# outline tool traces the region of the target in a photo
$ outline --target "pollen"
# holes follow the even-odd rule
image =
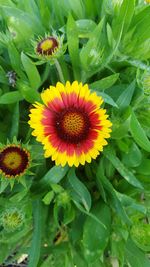
[[[3,164],[6,166],[8,167],[6,168],[14,169],[18,168],[20,165],[22,160],[21,155],[16,152],[12,152],[14,151],[11,152],[7,152],[9,153],[5,155],[3,160]]]
[[[53,41],[49,39],[46,40],[41,43],[41,49],[44,51],[46,51],[52,48],[53,44]]]
[[[84,125],[84,119],[82,115],[74,112],[66,114],[65,114],[63,122],[63,127],[66,132],[67,133],[71,135],[76,135],[81,133],[83,129]]]

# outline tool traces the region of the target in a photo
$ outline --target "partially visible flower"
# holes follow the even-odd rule
[[[146,3],[150,4],[150,0],[145,0]]]
[[[6,178],[14,178],[18,177],[23,176],[29,167],[30,163],[30,152],[26,149],[21,146],[22,145],[16,144],[9,144],[0,149],[0,175]]]
[[[34,48],[35,53],[38,58],[45,61],[49,60],[52,64],[54,61],[54,60],[58,58],[62,55],[63,55],[66,49],[66,47],[63,43],[64,36],[59,36],[55,34],[51,35],[47,35],[44,37],[39,37],[37,41],[35,42],[33,42]]]
[[[60,164],[63,166],[68,163],[69,167],[75,165],[76,167],[80,164],[84,165],[87,162],[91,163],[91,160],[96,158],[103,149],[103,146],[107,145],[107,141],[105,139],[110,137],[111,127],[111,122],[107,119],[106,110],[101,108],[100,107],[103,102],[102,98],[97,96],[95,92],[91,93],[87,84],[83,85],[76,81],[71,84],[68,81],[65,86],[61,82],[56,83],[56,87],[52,86],[48,89],[41,93],[41,97],[44,103],[45,104],[36,103],[31,111],[29,124],[34,130],[32,134],[37,137],[37,141],[41,142],[44,146],[45,152],[45,157],[52,157],[52,160],[55,160],[56,165]]]
[[[2,212],[0,219],[0,223],[4,228],[6,231],[11,232],[16,230],[21,227],[24,221],[24,214],[20,209],[14,208],[9,208]]]

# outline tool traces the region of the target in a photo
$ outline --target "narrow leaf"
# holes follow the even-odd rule
[[[104,90],[111,87],[114,83],[115,85],[115,83],[119,77],[119,73],[117,73],[112,75],[111,75],[107,77],[97,81],[91,84],[90,83],[90,88],[96,90],[100,91],[103,90]]]
[[[38,263],[40,256],[41,241],[42,233],[42,205],[40,201],[41,200],[35,200],[33,204],[33,213],[34,225],[33,236],[31,246],[29,253],[29,262],[28,267],[35,267],[39,264]]]
[[[85,186],[77,177],[75,173],[74,167],[73,169],[72,167],[68,173],[68,179],[69,183],[71,186],[74,192],[75,192],[78,197],[75,199],[80,203],[82,203],[86,210],[89,211],[91,207],[91,197],[89,192]]]
[[[122,93],[119,97],[117,101],[118,102],[116,102],[120,109],[123,109],[129,106],[135,89],[135,81],[133,81]]]
[[[134,8],[135,2],[134,0],[124,0],[122,3],[121,8],[120,6],[119,13],[116,17],[114,16],[113,30],[114,36],[119,38],[120,39],[122,34],[124,34],[127,30],[131,22],[131,20],[133,16],[134,12]]]
[[[28,77],[30,84],[31,87],[35,89],[38,89],[41,83],[41,79],[39,74],[37,68],[30,58],[22,52],[21,55],[21,60],[24,67],[26,73]]]
[[[117,196],[117,191],[116,191],[111,183],[104,174],[104,163],[103,159],[101,159],[99,164],[98,167],[96,174],[97,179],[100,180],[107,193],[108,191],[112,198],[110,201],[110,205],[112,205],[114,209],[115,206],[115,208],[117,213],[121,215],[120,216],[124,222],[125,222],[129,225],[131,225],[131,222],[125,210]]]
[[[36,101],[40,102],[40,94],[34,89],[30,87],[29,86],[29,85],[24,82],[20,81],[18,81],[17,84],[17,86],[21,94],[26,101],[32,104],[33,103]]]
[[[133,267],[137,266],[135,267],[148,267],[150,266],[150,262],[149,260],[142,251],[142,250],[139,249],[132,240],[133,239],[128,239],[128,241],[126,245],[125,257],[126,261],[127,262],[129,266]]]
[[[137,119],[133,111],[132,113],[130,123],[130,130],[133,137],[136,142],[140,147],[149,152],[150,152],[150,142],[145,133],[143,129]]]
[[[112,98],[107,94],[103,92],[100,92],[96,91],[96,94],[100,96],[104,99],[104,102],[108,104],[117,108],[118,108],[117,104],[116,103],[113,99],[114,98]]]
[[[94,220],[92,218],[88,217],[87,218],[84,225],[83,234],[83,239],[84,253],[86,258],[88,262],[93,262],[97,260],[100,257],[104,250],[107,244],[110,231],[111,219],[110,211],[107,205],[102,202],[99,203],[98,203],[92,208],[92,212],[96,217],[102,221],[105,226],[105,228]]]
[[[80,66],[79,49],[79,45],[78,30],[75,22],[72,16],[70,15],[69,15],[67,23],[67,32],[68,48],[72,64],[73,68],[74,74],[75,79],[80,80]]]
[[[10,104],[23,100],[23,97],[20,92],[16,91],[12,91],[14,92],[10,92],[3,94],[0,98],[0,104]]]
[[[43,178],[42,180],[47,183],[49,184],[52,183],[59,183],[61,179],[63,179],[67,172],[69,168],[67,165],[65,167],[57,166],[52,167],[46,174]]]
[[[78,31],[78,34],[80,38],[88,38],[92,35],[91,34],[95,29],[97,25],[96,24],[93,20],[85,19],[81,19],[83,20],[77,20],[76,23]]]
[[[125,180],[127,180],[127,182],[134,186],[138,188],[143,189],[143,187],[139,181],[137,179],[132,172],[127,169],[115,154],[114,150],[110,147],[109,148],[105,148],[105,150],[103,152],[107,159],[108,158],[110,160],[113,165]]]
[[[19,103],[17,102],[14,107],[14,108],[12,116],[12,123],[10,132],[9,137],[10,140],[13,140],[14,135],[17,139],[19,128]]]

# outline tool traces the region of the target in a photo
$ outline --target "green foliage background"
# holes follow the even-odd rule
[[[33,175],[26,176],[26,182],[24,186],[16,182],[12,190],[9,186],[5,187],[3,180],[1,180],[0,197],[0,204],[1,212],[11,207],[21,208],[25,215],[23,225],[12,232],[6,231],[5,227],[1,226],[0,231],[0,264],[7,264],[15,262],[22,254],[28,254],[28,267],[74,267],[103,267],[112,266],[149,267],[150,237],[150,210],[149,206],[150,200],[150,66],[150,5],[142,0],[137,1],[133,0],[54,0],[0,0],[0,142],[6,144],[8,138],[12,143],[14,136],[23,143],[29,142],[31,149],[35,155],[37,165],[32,168]],[[59,35],[64,34],[64,43],[68,45],[65,54],[58,59],[65,81],[77,80],[89,84],[90,89],[103,97],[113,125],[110,143],[95,161],[79,168],[57,167],[48,159],[44,160],[42,147],[31,135],[31,130],[27,124],[30,105],[39,100],[41,90],[51,85],[55,85],[59,78],[56,66],[41,62],[30,55],[34,54],[32,40],[47,33],[51,34],[54,29]],[[9,71],[14,71],[17,78],[15,86],[11,86],[10,81],[7,76]]]

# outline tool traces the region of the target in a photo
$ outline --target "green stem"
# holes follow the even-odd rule
[[[64,84],[65,84],[65,80],[63,75],[61,67],[57,59],[55,59],[55,64],[57,71],[59,75],[60,81]]]

